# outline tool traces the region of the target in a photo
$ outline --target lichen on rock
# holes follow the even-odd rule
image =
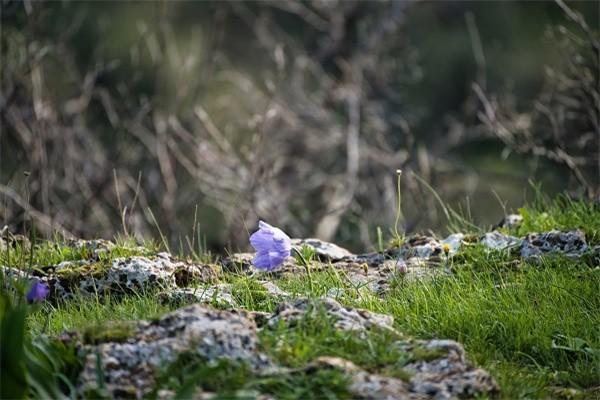
[[[534,259],[545,254],[562,254],[568,257],[580,257],[589,249],[585,237],[585,233],[580,230],[568,231],[566,232],[555,230],[543,233],[530,233],[524,238],[520,253],[524,259]]]
[[[78,392],[83,393],[93,393],[103,386],[113,398],[131,397],[143,398],[154,389],[156,373],[164,366],[175,361],[180,354],[194,355],[210,361],[223,358],[234,361],[247,363],[253,370],[264,370],[274,366],[268,357],[259,351],[255,322],[243,313],[237,313],[216,310],[196,304],[169,313],[154,321],[139,321],[132,326],[133,334],[125,340],[121,336],[117,342],[109,338],[94,344],[84,344],[82,350],[86,355],[82,371],[78,380]],[[98,383],[99,376],[105,381]]]
[[[499,387],[491,375],[485,371],[475,367],[467,361],[463,347],[458,343],[452,340],[433,340],[427,341],[417,340],[408,345],[401,344],[404,350],[417,356],[403,368],[412,374],[410,381],[410,391],[429,396],[436,399],[471,398],[486,394],[493,394],[499,392]]]
[[[290,302],[281,303],[277,308],[268,322],[268,327],[276,327],[282,322],[287,325],[293,325],[303,318],[312,316],[317,318],[319,312],[323,312],[327,318],[331,319],[334,327],[339,330],[350,331],[365,332],[373,329],[377,329],[394,332],[393,323],[393,317],[388,315],[374,313],[366,310],[352,308],[343,306],[335,300],[330,298],[312,299],[304,298],[300,298]]]

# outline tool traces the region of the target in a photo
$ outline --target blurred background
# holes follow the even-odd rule
[[[478,225],[492,225],[532,196],[535,184],[549,197],[563,191],[575,197],[597,197],[600,177],[599,2],[331,1],[324,0],[240,2],[160,1],[145,2],[83,1],[24,2],[2,0],[1,53],[0,219],[14,231],[23,231],[33,224],[39,233],[111,238],[122,232],[141,238],[163,237],[177,248],[186,236],[199,235],[213,251],[246,249],[248,236],[261,218],[297,237],[314,236],[342,244],[355,251],[373,250],[378,226],[387,239],[394,223],[398,198],[396,169],[402,169],[402,230],[409,233],[446,230],[447,221],[434,194],[417,176],[429,184],[442,199]]]

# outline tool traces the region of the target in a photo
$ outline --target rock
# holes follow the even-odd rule
[[[412,257],[406,260],[400,259],[406,263],[406,272],[402,272],[398,271],[398,260],[389,260],[385,262],[385,265],[389,267],[390,270],[396,269],[396,277],[400,278],[406,281],[411,281],[432,279],[432,278],[443,275],[449,275],[450,273],[448,269],[433,265],[424,259],[417,257]],[[392,278],[391,275],[388,280]]]
[[[450,235],[446,238],[441,241],[442,246],[442,248],[444,244],[449,246],[449,255],[451,256],[455,254],[460,248],[462,244],[462,242],[465,237],[466,236],[462,233],[455,233]]]
[[[342,271],[343,272],[342,277],[348,280],[352,287],[359,291],[363,290],[369,290],[379,294],[383,294],[387,290],[393,271],[389,266],[384,263],[377,266],[370,267],[366,264],[346,263],[334,263],[333,267]]]
[[[178,288],[170,291],[166,291],[159,294],[159,298],[162,303],[179,304],[202,303],[213,303],[222,304],[231,307],[235,307],[237,304],[231,293],[231,284],[219,284],[213,286],[194,288]]]
[[[93,393],[99,389],[98,376],[103,377],[103,383],[110,396],[114,398],[132,397],[137,398],[146,397],[154,388],[156,371],[173,362],[182,354],[201,358],[209,362],[223,358],[239,362],[246,362],[253,371],[263,371],[272,367],[272,362],[258,350],[258,342],[255,323],[242,312],[219,311],[199,305],[192,305],[167,314],[154,322],[140,321],[133,325],[131,335],[116,341],[108,339],[96,344],[84,344],[83,350],[86,354],[82,371],[78,379],[78,391],[85,398],[87,393]],[[96,369],[98,365],[102,367],[102,373]]]
[[[395,332],[393,325],[393,317],[388,315],[373,313],[366,310],[345,307],[333,299],[325,297],[320,299],[313,299],[301,298],[291,302],[281,303],[277,308],[267,323],[269,327],[277,327],[282,320],[287,325],[293,325],[306,316],[313,316],[318,317],[317,313],[323,311],[332,321],[335,328],[340,330],[361,332],[363,333],[372,329],[380,329]]]
[[[513,236],[509,236],[502,233],[498,231],[493,231],[487,233],[481,238],[480,243],[487,247],[491,249],[498,250],[503,250],[512,247],[517,246],[521,244],[522,240]]]
[[[346,295],[346,289],[338,287],[334,287],[327,290],[326,297],[329,297],[335,299],[342,297]]]
[[[564,232],[554,230],[544,233],[532,233],[527,235],[523,241],[521,248],[521,256],[526,259],[538,258],[540,255],[551,253],[558,253],[563,254],[568,257],[579,257],[585,253],[588,249],[586,241],[585,234],[579,230]]]
[[[359,264],[365,264],[371,267],[376,267],[384,263],[384,260],[397,257],[398,249],[389,249],[380,254],[379,252],[373,253],[366,253],[357,255],[350,261]]]
[[[235,253],[230,255],[222,260],[222,266],[225,271],[232,272],[245,272],[252,271],[252,261],[254,257],[254,253]]]
[[[522,216],[518,214],[509,214],[504,217],[495,227],[496,228],[500,228],[515,229],[522,225],[523,220]]]
[[[401,252],[404,259],[415,257],[427,260],[434,256],[440,256],[443,252],[442,245],[439,241],[432,237],[422,236],[413,236],[407,240],[407,241],[402,247]]]
[[[182,269],[195,269],[195,267],[190,267],[181,262],[175,262],[165,253],[161,253],[155,258],[140,257],[118,258],[112,261],[112,264],[104,276],[96,277],[82,277],[79,283],[79,288],[82,293],[119,293],[138,292],[142,290],[161,289],[173,289],[177,287],[176,280],[176,273]]]
[[[348,388],[351,395],[357,398],[374,399],[408,399],[412,400],[469,398],[491,396],[495,395],[499,390],[497,383],[486,371],[474,367],[465,359],[463,347],[451,340],[433,340],[429,341],[416,341],[408,346],[404,345],[403,349],[409,353],[408,357],[423,358],[409,363],[403,369],[406,373],[406,378],[401,379],[368,372],[360,368],[350,361],[335,357],[319,357],[301,370],[308,374],[325,369],[337,369],[349,377],[350,381]]]
[[[77,295],[88,295],[119,294],[161,289],[169,291],[195,283],[203,283],[212,281],[218,274],[211,265],[195,265],[176,260],[166,253],[160,253],[155,257],[144,257],[138,256],[114,259],[108,266],[105,262],[87,260],[65,261],[54,266],[44,268],[46,275],[40,272],[35,274],[41,280],[49,285],[51,290],[48,300],[52,301],[70,299]]]
[[[402,345],[404,350],[413,354],[413,361],[407,364],[404,369],[412,374],[410,381],[410,391],[421,394],[437,399],[471,398],[480,396],[494,394],[499,391],[499,387],[491,375],[484,370],[473,367],[466,359],[463,347],[457,342],[450,340],[432,340],[428,341],[418,340],[407,346]]]
[[[68,239],[65,243],[66,246],[77,250],[81,250],[85,251],[90,259],[98,260],[100,255],[108,253],[116,246],[113,242],[107,240],[101,239],[86,240],[80,239]],[[139,249],[143,250],[142,253],[147,251],[141,247]]]
[[[308,238],[306,239],[292,239],[292,246],[299,250],[303,246],[309,246],[315,251],[315,255],[320,259],[324,261],[339,261],[353,258],[354,256],[351,252],[335,244],[327,242],[314,238]]]
[[[360,368],[350,361],[336,357],[319,357],[304,368],[303,372],[310,374],[325,369],[335,369],[340,371],[349,377],[350,383],[347,389],[353,397],[365,399],[383,399],[387,400],[404,399],[411,400],[426,399],[427,397],[409,392],[408,385],[400,379],[369,373]]]
[[[5,283],[10,283],[11,281],[23,279],[31,279],[35,276],[33,274],[21,269],[10,267],[4,266],[0,266],[0,274],[7,279],[6,280]]]
[[[286,292],[281,289],[271,281],[258,281],[259,285],[260,283],[262,287],[264,287],[268,294],[275,297],[282,298],[287,298],[291,297],[290,293]]]

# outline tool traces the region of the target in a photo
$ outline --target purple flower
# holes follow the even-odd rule
[[[407,264],[403,259],[399,259],[396,264],[396,268],[398,273],[402,274],[406,274],[408,272],[408,268]]]
[[[29,291],[26,296],[27,301],[30,303],[43,301],[48,295],[50,291],[48,286],[46,284],[42,283],[38,280],[36,280]]]
[[[253,262],[254,266],[258,269],[267,271],[271,271],[280,266],[283,262],[291,254],[291,239],[280,229],[272,226],[262,221],[259,221],[259,230],[252,234],[250,238],[250,242],[257,252]]]

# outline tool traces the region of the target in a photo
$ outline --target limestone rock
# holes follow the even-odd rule
[[[259,281],[259,282],[269,295],[280,298],[287,298],[291,297],[290,293],[287,292],[281,289],[271,281]]]
[[[485,234],[481,239],[480,243],[489,248],[495,250],[503,250],[512,247],[520,245],[522,241],[519,239],[513,236],[506,235],[498,231],[493,231]]]
[[[437,399],[471,398],[487,394],[493,394],[498,392],[499,388],[492,376],[484,370],[476,368],[466,360],[464,349],[459,343],[451,340],[435,340],[425,341],[417,340],[411,344],[403,347],[405,351],[415,354],[416,359],[405,366],[404,369],[411,373],[410,384],[410,391],[421,394]],[[418,348],[421,354],[416,353]]]
[[[68,239],[65,243],[66,246],[73,248],[77,250],[83,250],[89,254],[90,259],[98,260],[100,255],[110,252],[116,245],[112,242],[107,240],[101,239],[86,240],[82,239]],[[145,252],[144,248],[140,247],[139,249],[143,250]]]
[[[434,256],[441,256],[443,252],[441,243],[436,238],[425,236],[412,236],[407,241],[402,247],[403,258],[407,259],[409,258],[416,257],[422,259],[429,259]]]
[[[223,259],[222,264],[224,270],[231,272],[244,272],[248,271],[252,269],[252,261],[254,257],[254,253],[234,253]]]
[[[227,284],[217,284],[217,285],[195,288],[179,288],[172,290],[163,292],[159,294],[159,298],[162,303],[179,304],[202,303],[216,303],[225,305],[231,307],[235,307],[237,304],[231,293],[231,285]]]
[[[350,381],[348,388],[349,393],[356,398],[367,399],[371,399],[400,400],[400,399],[413,400],[427,399],[428,397],[410,392],[406,383],[399,379],[375,374],[371,374],[360,368],[350,361],[336,357],[319,357],[302,370],[309,373],[325,369],[334,369],[339,370],[349,377]]]
[[[301,298],[291,302],[281,303],[277,308],[267,323],[268,327],[276,327],[282,321],[286,324],[292,325],[308,315],[316,315],[321,311],[325,312],[327,316],[331,318],[336,329],[347,331],[365,332],[372,329],[381,329],[395,332],[393,325],[393,317],[388,315],[373,313],[366,310],[352,308],[343,306],[335,300],[330,298],[313,299]]]
[[[201,278],[210,276],[210,267],[191,266],[179,261],[175,261],[166,253],[159,253],[156,258],[138,257],[120,258],[113,260],[111,266],[103,277],[84,277],[79,283],[79,290],[84,293],[102,293],[106,292],[117,293],[123,293],[140,291],[146,289],[173,289],[177,287],[177,274],[184,270],[190,274]]]
[[[105,262],[89,260],[63,261],[55,266],[44,267],[45,274],[37,270],[33,270],[35,276],[50,287],[49,301],[70,299],[78,295],[93,295],[134,293],[139,293],[144,290],[154,290],[161,289],[169,291],[195,283],[211,282],[217,274],[212,265],[196,265],[176,260],[166,253],[160,253],[154,257],[144,257],[138,256],[114,259],[108,266]],[[21,276],[24,272],[18,272]]]
[[[527,235],[524,240],[521,249],[521,256],[526,259],[536,258],[543,254],[554,253],[561,253],[569,257],[578,257],[584,254],[588,249],[586,241],[585,234],[579,230],[564,232],[555,230],[544,233],[532,233]]]
[[[455,233],[450,235],[446,238],[441,241],[442,246],[444,245],[448,245],[449,247],[449,255],[451,256],[455,254],[459,251],[465,236],[463,233]]]
[[[103,377],[105,387],[113,399],[126,397],[141,398],[149,394],[154,387],[156,373],[158,369],[176,360],[180,354],[202,357],[208,362],[223,358],[246,363],[254,370],[264,370],[272,367],[271,361],[258,350],[258,342],[255,323],[243,313],[216,310],[196,304],[169,313],[154,322],[142,321],[135,323],[132,335],[118,341],[110,340],[95,344],[85,344],[83,350],[87,353],[82,371],[78,380],[78,389],[81,394],[90,393],[98,389],[98,375]],[[96,371],[99,364],[103,372]]]
[[[353,258],[354,256],[351,252],[335,244],[314,238],[309,238],[305,239],[292,239],[292,245],[299,250],[303,246],[309,246],[315,251],[315,255],[320,259],[326,261],[339,261]]]
[[[509,214],[504,217],[496,226],[498,228],[516,229],[517,228],[521,225],[523,221],[523,217],[521,215],[517,214]]]

